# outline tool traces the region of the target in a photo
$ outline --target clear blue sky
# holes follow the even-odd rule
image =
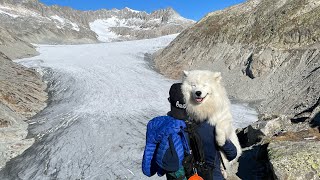
[[[199,20],[207,14],[207,13],[218,10],[223,9],[230,6],[244,2],[246,0],[40,0],[40,2],[48,5],[52,5],[56,4],[62,6],[67,6],[79,10],[87,10],[110,9],[115,8],[119,9],[123,9],[124,7],[128,7],[132,9],[141,11],[145,11],[149,13],[155,10],[171,7],[177,11],[181,15],[184,17],[195,20]]]

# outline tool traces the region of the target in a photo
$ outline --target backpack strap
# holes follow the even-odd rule
[[[223,166],[224,170],[226,170],[226,167],[224,161],[223,161],[220,149],[218,147],[218,152],[221,163]]]
[[[188,137],[185,131],[185,129],[181,129],[179,133],[180,134],[183,146],[185,152],[190,153],[190,149],[188,140],[187,136]]]
[[[186,131],[188,132],[189,136],[190,147],[192,151],[191,152],[192,156],[193,155],[195,161],[195,165],[198,166],[203,166],[205,163],[205,156],[204,154],[202,142],[200,137],[198,133],[197,132],[197,126],[199,125],[192,120],[187,120],[186,123],[187,126]]]

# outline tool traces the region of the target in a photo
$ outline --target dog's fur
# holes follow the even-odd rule
[[[222,76],[220,72],[215,72],[200,70],[195,70],[191,71],[184,71],[183,83],[182,87],[182,91],[184,95],[187,106],[187,111],[190,117],[196,121],[203,121],[208,120],[209,124],[216,127],[216,141],[219,146],[223,146],[228,138],[236,146],[237,150],[237,158],[230,162],[231,163],[235,162],[241,154],[242,150],[234,128],[232,124],[232,116],[230,110],[230,102],[227,95],[225,89],[221,83]],[[227,169],[230,165],[224,156],[223,160],[227,167]]]

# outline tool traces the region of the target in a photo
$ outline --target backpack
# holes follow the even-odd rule
[[[182,134],[186,125],[184,121],[180,120],[176,120],[171,117],[167,116],[161,116],[153,119],[149,122],[147,126],[146,141],[146,145],[144,151],[142,162],[142,170],[145,175],[149,177],[153,176],[156,172],[159,176],[163,176],[167,171],[176,171],[180,167],[182,167],[184,156],[184,152],[189,150],[187,138],[187,133]]]
[[[174,145],[172,138],[173,134],[170,134],[168,138],[169,143],[169,147],[166,151],[163,158],[162,159],[162,167],[166,172],[166,176],[167,180],[187,180],[187,176],[186,178],[184,167],[179,168],[179,158]],[[184,152],[189,152],[190,150],[188,146],[188,143],[186,135],[183,127],[180,127],[181,129],[179,133],[176,134],[181,138],[181,141],[183,145]],[[183,166],[183,161],[182,164]]]
[[[210,169],[206,164],[205,162],[205,158],[202,141],[201,140],[199,135],[196,130],[198,124],[191,120],[187,120],[189,121],[186,121],[186,126],[187,126],[185,130],[188,134],[189,136],[189,140],[190,152],[185,154],[185,159],[184,157],[183,165],[185,169],[186,177],[189,178],[194,175],[197,175],[199,171],[199,173],[204,174],[209,173]]]

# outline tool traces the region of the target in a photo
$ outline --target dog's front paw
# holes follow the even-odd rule
[[[226,140],[226,135],[224,130],[222,129],[220,129],[216,128],[216,141],[219,146],[223,146],[225,144]]]

